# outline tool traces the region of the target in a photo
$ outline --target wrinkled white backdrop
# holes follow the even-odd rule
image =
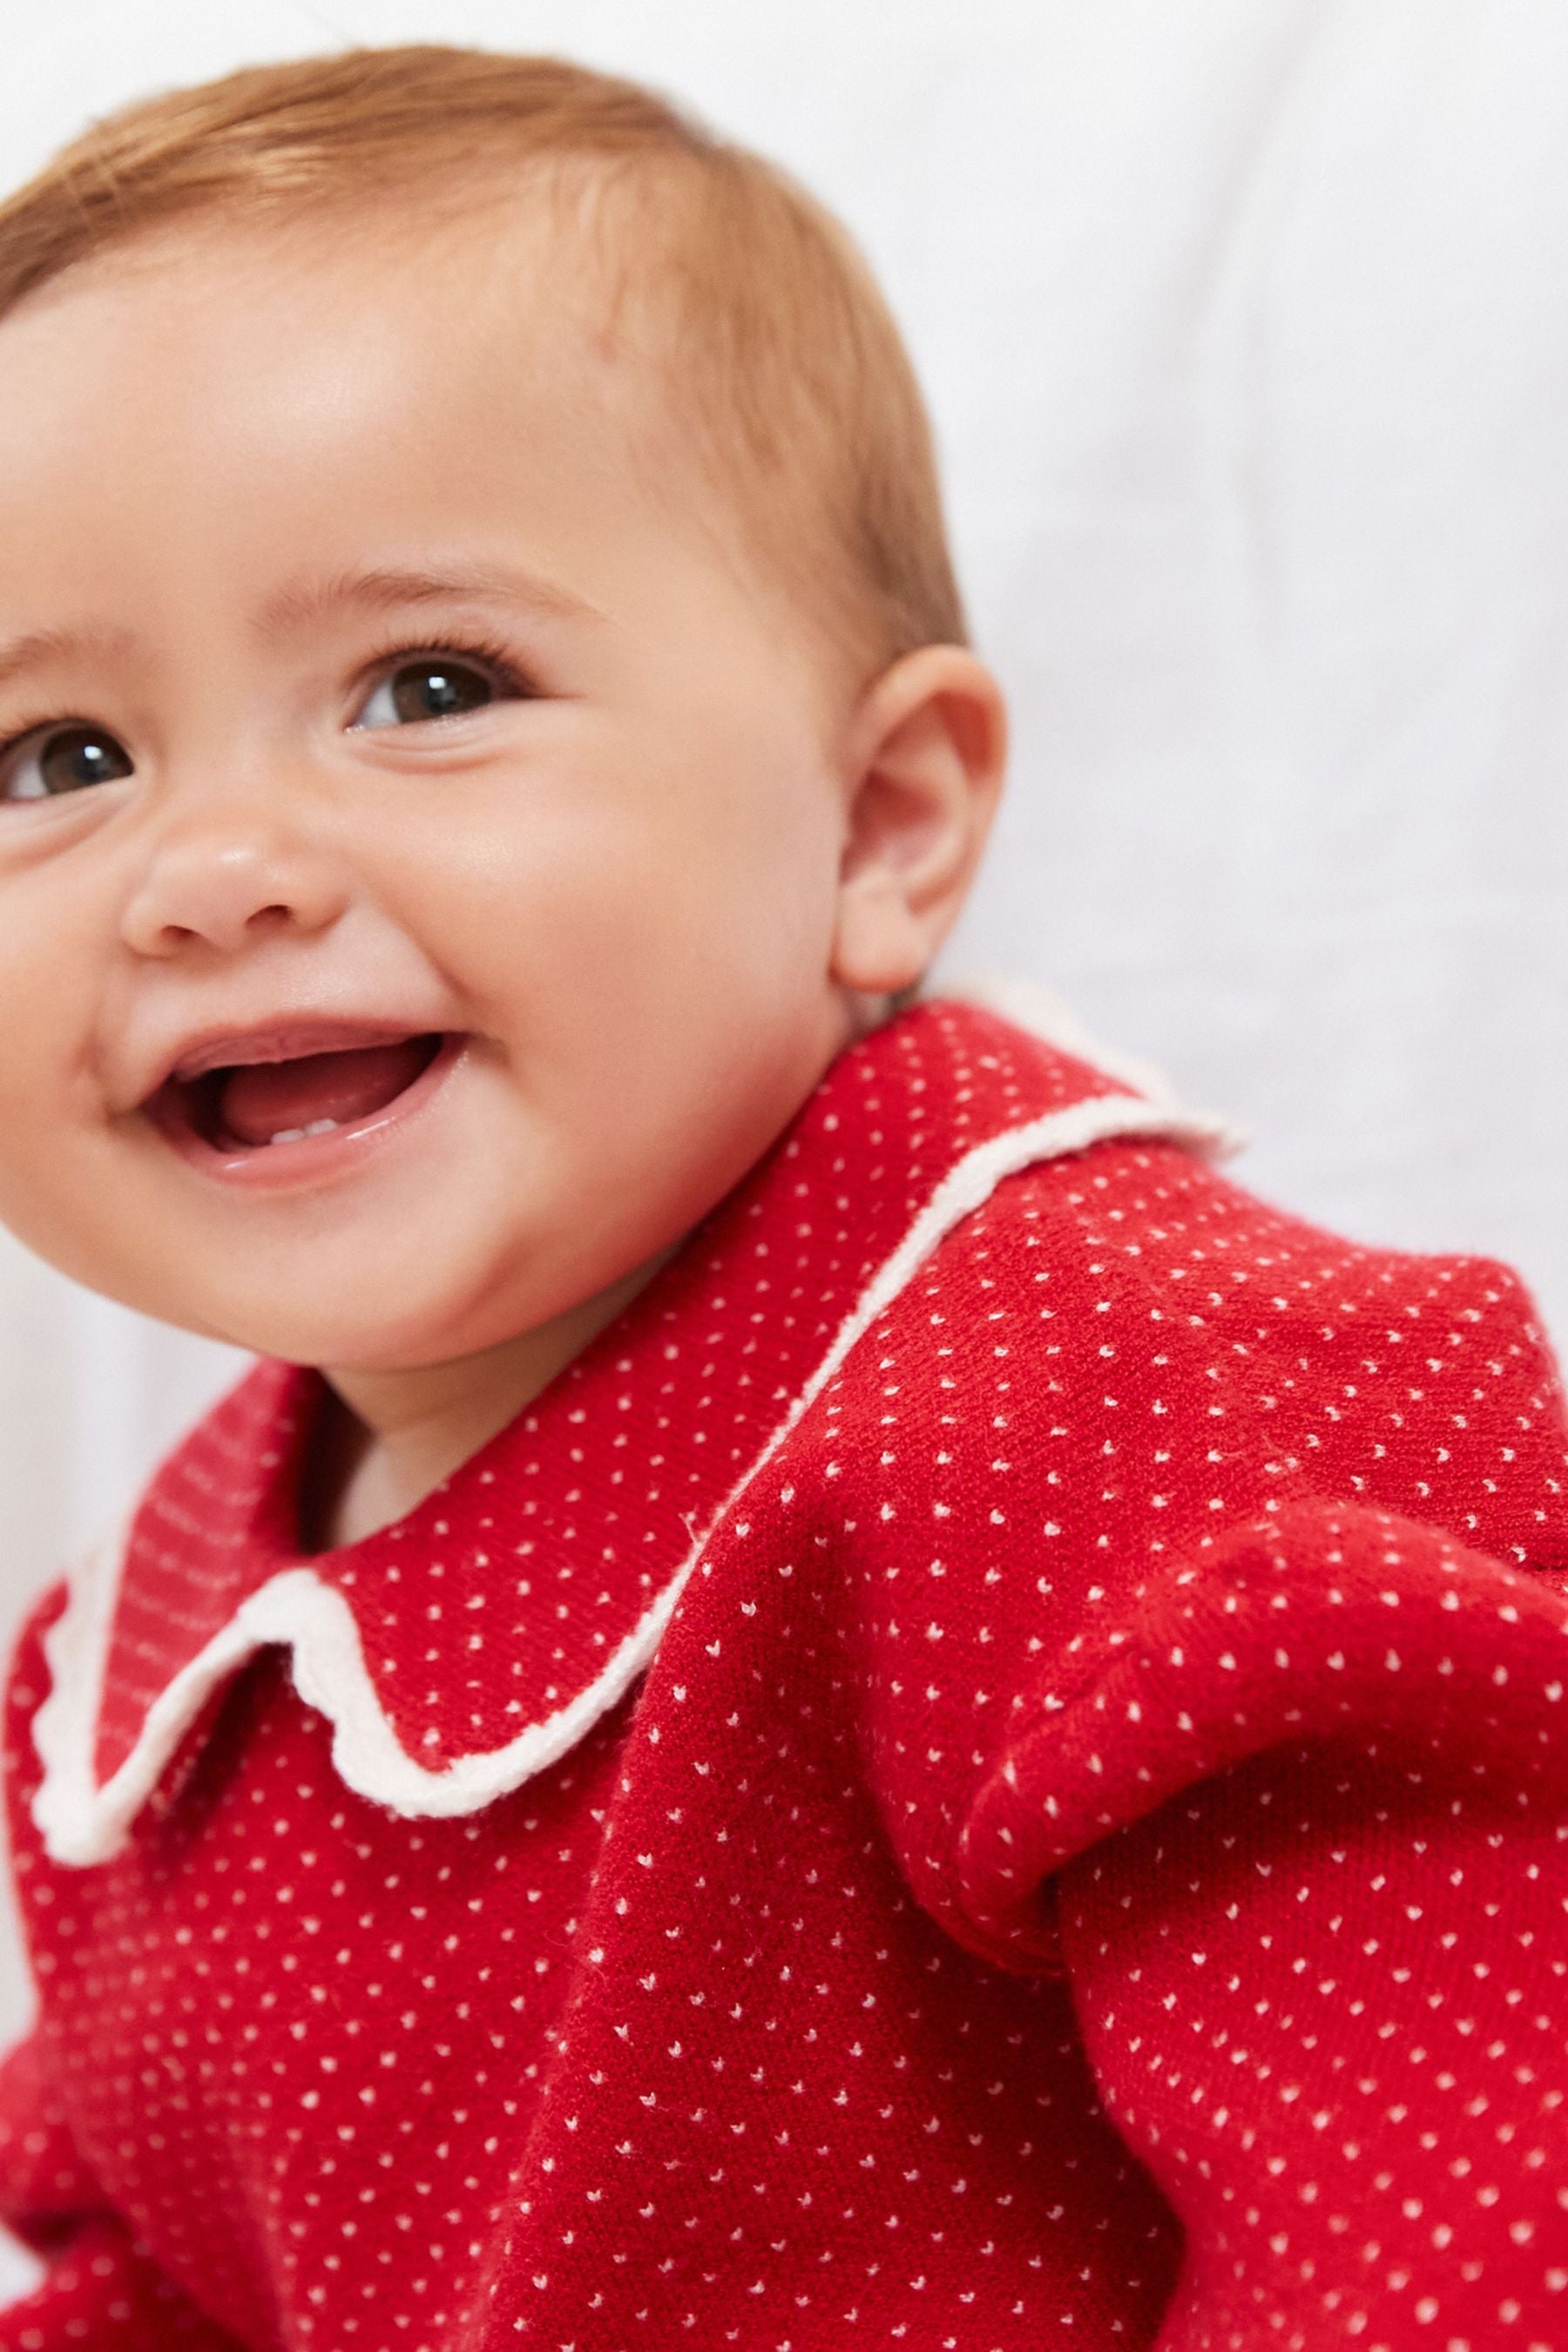
[[[68,0],[26,12],[11,2],[0,94],[0,184],[18,180],[89,114],[148,89],[288,53],[421,37],[562,51],[655,81],[795,168],[847,215],[887,283],[929,390],[944,457],[957,551],[977,636],[1008,687],[1016,722],[1012,805],[950,967],[1047,980],[1100,1032],[1163,1065],[1189,1097],[1241,1117],[1258,1139],[1236,1172],[1263,1192],[1366,1238],[1507,1255],[1568,1331],[1568,14],[1558,0],[798,0],[782,7],[683,0]],[[0,1241],[0,1620],[97,1526],[236,1360],[83,1297]],[[16,1978],[0,1969],[0,2041],[20,2013]]]

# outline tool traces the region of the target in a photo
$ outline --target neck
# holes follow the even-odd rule
[[[668,1250],[551,1322],[471,1355],[428,1365],[390,1371],[322,1368],[337,1408],[324,1421],[301,1495],[301,1539],[308,1550],[351,1543],[404,1516],[532,1401],[631,1300],[672,1254]]]

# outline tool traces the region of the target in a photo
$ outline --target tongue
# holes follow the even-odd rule
[[[361,1119],[384,1108],[410,1085],[431,1059],[432,1040],[414,1036],[393,1044],[314,1055],[281,1062],[236,1067],[224,1080],[217,1104],[223,1127],[237,1140],[252,1146],[269,1143],[279,1131],[303,1128],[325,1118],[341,1124]]]

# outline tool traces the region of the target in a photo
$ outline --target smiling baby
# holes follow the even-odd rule
[[[919,993],[979,860],[1004,768],[1003,697],[965,636],[921,400],[887,309],[844,231],[789,178],[642,89],[558,61],[421,47],[258,68],[98,124],[0,211],[0,1220],[81,1282],[262,1359],[158,1472],[127,1523],[35,1611],[10,1675],[7,1789],[40,2019],[0,2077],[0,2209],[46,2266],[0,2332],[16,2352],[384,2352],[910,2347],[1550,2347],[1568,2340],[1564,1426],[1556,1370],[1506,1269],[1359,1249],[1257,1202],[1213,1168],[1223,1132],[1044,1020]]]

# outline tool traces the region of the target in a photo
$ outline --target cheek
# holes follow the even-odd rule
[[[0,1017],[4,1022],[4,1042],[0,1055],[0,1163],[38,1140],[38,1128],[68,1125],[84,1110],[83,1086],[92,1033],[98,965],[90,946],[91,924],[74,919],[69,900],[0,878]],[[26,1134],[14,1122],[26,1111],[35,1126]]]
[[[766,993],[826,966],[835,909],[837,845],[826,790],[780,789],[765,777],[700,766],[695,756],[689,764],[647,761],[638,770],[525,778],[518,789],[451,812],[454,823],[405,867],[401,919],[498,1029],[521,1021],[523,1039],[576,1013],[585,1024],[612,1010],[617,1030],[643,1028],[657,1010],[696,992]]]
[[[35,873],[0,872],[0,1218],[35,1249],[91,1283],[99,1253],[114,1247],[114,1234],[128,1214],[121,1136],[110,1124],[96,1054],[114,933],[113,919],[80,872],[67,877],[67,856]]]
[[[616,1234],[634,1217],[637,1248],[661,1245],[733,1183],[795,1108],[837,1045],[829,980],[837,843],[819,807],[747,804],[727,775],[710,781],[648,765],[625,791],[580,773],[567,784],[531,777],[510,808],[453,827],[447,850],[404,896],[396,912],[452,983],[492,1052],[479,1066],[521,1183],[555,1215]]]

